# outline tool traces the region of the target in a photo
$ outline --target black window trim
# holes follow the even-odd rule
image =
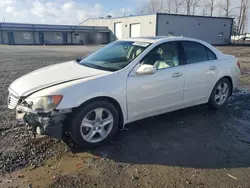
[[[180,41],[166,41],[168,42],[164,42],[156,46],[146,54],[145,55],[140,61],[139,64],[141,64],[148,55],[150,53],[154,50],[163,46],[167,44],[168,43],[177,43],[178,54],[178,58],[179,64],[178,66],[170,67],[163,68],[161,69],[157,69],[157,71],[163,70],[171,68],[179,67],[180,66],[185,65],[185,55],[184,50],[182,46]]]
[[[205,48],[207,56],[207,61],[203,61],[192,63],[189,64],[193,64],[200,63],[204,62],[216,60],[218,59],[215,53],[209,48],[203,44],[199,42],[195,41],[187,40],[180,40],[179,43],[180,41],[180,45],[182,49],[184,54],[183,54],[185,58],[184,59],[184,65],[189,65],[187,62],[186,54],[184,49],[183,42],[191,42],[196,43],[201,45]],[[208,55],[208,54],[208,50],[212,52],[213,55],[214,53],[215,59],[211,60],[209,60]]]

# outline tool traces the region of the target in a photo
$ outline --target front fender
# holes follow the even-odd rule
[[[79,107],[80,105],[89,100],[98,97],[108,97],[113,99],[118,102],[122,110],[123,115],[125,122],[127,118],[126,97],[126,75],[118,74],[107,75],[95,77],[88,78],[83,80],[77,80],[61,84],[48,88],[42,90],[32,94],[32,97],[36,97],[52,95],[63,95],[63,99],[56,108],[59,110]]]

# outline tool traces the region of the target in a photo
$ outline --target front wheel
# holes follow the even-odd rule
[[[72,140],[78,145],[84,147],[93,147],[98,145],[109,140],[113,136],[116,131],[118,127],[119,118],[118,113],[115,107],[111,103],[104,101],[95,101],[95,102],[88,104],[81,109],[79,113],[74,116],[70,125],[70,130],[69,134],[70,134]]]
[[[230,95],[231,90],[232,88],[231,84],[228,79],[224,78],[221,78],[223,79],[219,80],[213,89],[213,90],[210,97],[209,101],[209,105],[214,108],[217,109],[223,107],[226,103]]]

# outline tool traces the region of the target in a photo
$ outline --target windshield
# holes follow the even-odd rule
[[[125,67],[144,51],[150,44],[150,43],[143,42],[125,41],[116,41],[104,47],[80,61],[79,63],[86,66],[98,69],[109,71],[116,71],[121,69]]]

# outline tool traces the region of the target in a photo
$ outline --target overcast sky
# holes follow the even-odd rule
[[[118,16],[122,16],[125,14],[129,15],[132,14],[138,14],[143,5],[147,0],[0,0],[0,22],[4,21],[9,22],[34,23],[61,24],[78,24],[84,20],[90,17],[94,17],[105,16],[111,14],[113,17]],[[240,0],[232,0],[233,7],[237,7]],[[250,32],[250,24],[248,24],[248,32]]]

